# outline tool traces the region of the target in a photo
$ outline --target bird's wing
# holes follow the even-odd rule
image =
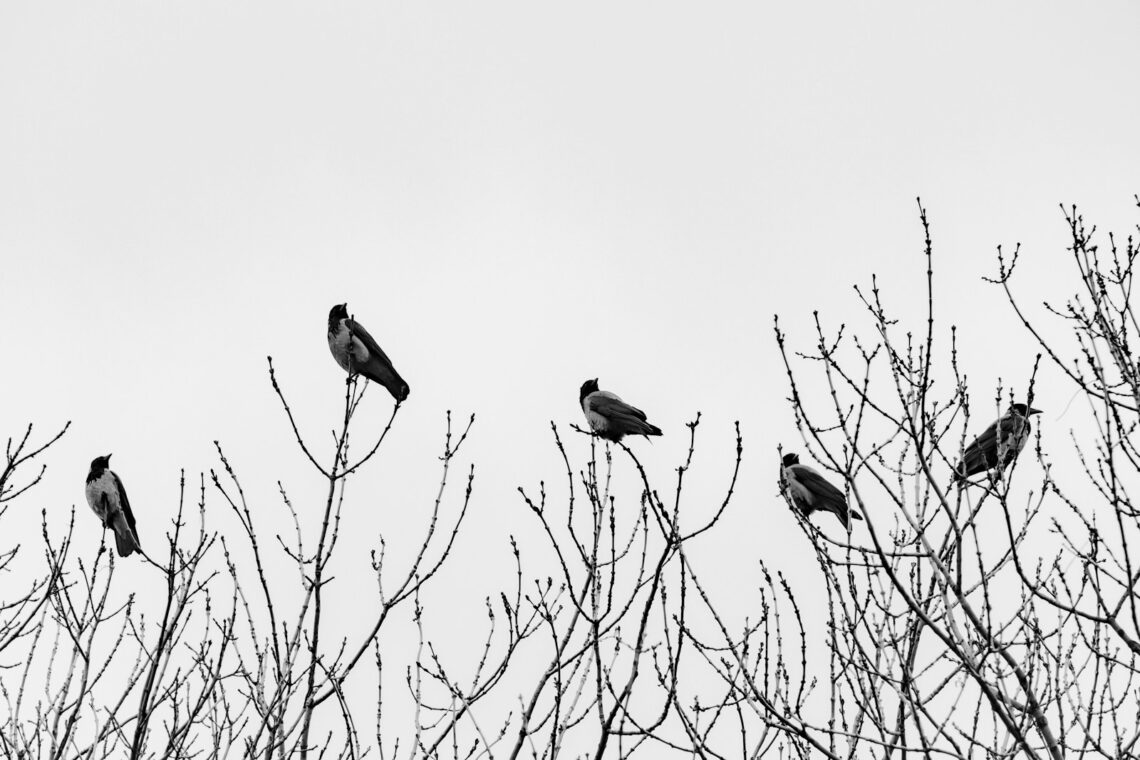
[[[812,495],[817,502],[823,502],[816,505],[821,507],[825,503],[838,502],[845,506],[846,502],[843,492],[810,467],[797,463],[789,468],[797,479]]]
[[[345,324],[352,337],[360,341],[366,349],[368,354],[361,367],[362,374],[369,378],[382,384],[399,402],[408,396],[408,386],[395,369],[391,361],[366,329],[353,319],[346,319]]]
[[[587,396],[587,402],[592,410],[610,419],[634,419],[644,422],[647,418],[644,412],[624,402],[615,394],[605,391],[597,391]]]
[[[798,478],[796,473],[788,467],[781,466],[780,471],[781,483],[786,492],[791,498],[793,502],[797,507],[806,512],[811,512],[811,507],[812,495],[804,485]]]
[[[136,533],[130,525],[127,518],[127,511],[118,511],[111,520],[111,526],[115,536],[116,548],[119,556],[124,557],[130,556],[134,551],[141,551]]]
[[[352,335],[363,343],[370,356],[378,357],[386,364],[391,365],[390,360],[369,332],[359,323],[352,319],[345,319],[345,325]]]
[[[124,487],[121,480],[116,473],[111,472],[118,495],[120,506],[131,532],[135,539],[135,543],[138,544],[136,522]]]
[[[1003,417],[993,423],[981,434],[968,445],[964,451],[962,461],[957,469],[961,475],[967,476],[983,472],[996,466],[997,434],[999,424],[1003,424],[1007,419]]]
[[[805,465],[795,464],[789,468],[792,472],[795,480],[799,482],[800,486],[810,494],[809,503],[811,509],[807,511],[822,510],[830,511],[836,515],[846,530],[850,528],[851,512],[848,507],[846,498],[842,492],[813,469]]]

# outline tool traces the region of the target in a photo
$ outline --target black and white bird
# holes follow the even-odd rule
[[[1011,464],[1024,447],[1030,435],[1032,428],[1029,417],[1042,412],[1025,404],[1013,403],[1005,414],[993,423],[980,435],[965,448],[962,460],[955,468],[955,475],[959,482],[960,487],[965,485],[966,479],[974,475],[996,469],[1000,472]]]
[[[616,443],[626,435],[659,436],[663,433],[658,427],[647,422],[645,413],[638,409],[624,402],[614,393],[599,390],[597,378],[583,383],[580,390],[580,403],[590,428],[596,435]]]
[[[825,479],[814,469],[804,464],[800,464],[798,454],[788,453],[783,456],[780,472],[780,481],[784,492],[805,517],[817,511],[827,511],[836,515],[846,530],[850,530],[850,519],[863,520],[862,516],[855,510],[849,507],[844,493]]]
[[[347,303],[333,306],[328,316],[328,343],[330,351],[337,362],[349,375],[358,374],[385,387],[398,403],[404,401],[409,394],[409,387],[393,366],[391,361],[364,327],[348,316]]]
[[[86,480],[85,494],[88,504],[102,522],[104,529],[111,528],[115,535],[116,546],[119,556],[126,557],[135,552],[141,552],[141,545],[138,537],[135,520],[123,485],[118,475],[109,469],[110,454],[93,459]]]

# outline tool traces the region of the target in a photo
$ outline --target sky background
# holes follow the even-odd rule
[[[277,479],[314,515],[322,490],[296,447],[265,372],[271,354],[304,433],[323,444],[338,418],[345,378],[324,343],[328,309],[342,301],[373,334],[412,388],[385,453],[349,494],[352,537],[342,551],[358,557],[382,530],[391,542],[419,530],[437,484],[445,409],[478,416],[462,462],[478,467],[471,520],[446,579],[459,618],[510,580],[506,535],[531,522],[515,487],[562,478],[549,424],[583,423],[577,389],[589,377],[645,410],[665,436],[631,443],[663,485],[688,447],[683,423],[703,413],[693,510],[719,503],[731,463],[733,420],[741,420],[746,459],[730,521],[713,548],[727,588],[754,589],[757,557],[813,583],[813,559],[775,487],[775,447],[799,448],[771,324],[777,313],[796,347],[811,349],[811,312],[872,332],[852,288],[876,274],[897,315],[922,330],[925,304],[917,195],[929,211],[935,244],[936,314],[944,331],[957,323],[961,361],[979,398],[990,399],[997,380],[1025,384],[1036,352],[996,289],[980,280],[995,271],[995,246],[1023,244],[1017,287],[1030,311],[1073,290],[1061,204],[1076,203],[1101,230],[1133,231],[1140,183],[1139,8],[1133,3],[716,3],[320,3],[15,3],[0,5],[0,429],[5,438],[34,421],[44,434],[72,419],[72,430],[51,454],[46,482],[7,521],[7,531],[35,541],[41,506],[61,526],[73,504],[91,550],[99,529],[82,499],[90,459],[109,452],[133,502],[144,547],[158,547],[177,501],[178,475],[216,467],[212,441],[221,440],[263,516],[280,515]],[[1038,397],[1043,434],[1063,445],[1071,390],[1049,370]],[[377,391],[361,407],[362,430],[379,430],[391,401]]]

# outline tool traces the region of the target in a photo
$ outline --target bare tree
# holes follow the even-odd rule
[[[751,580],[725,579],[711,565],[745,465],[777,471],[782,448],[746,465],[740,424],[704,442],[699,413],[687,427],[688,452],[665,474],[648,470],[629,445],[606,443],[575,426],[550,425],[558,475],[519,486],[517,531],[492,551],[508,552],[514,569],[503,583],[489,576],[482,618],[462,621],[465,649],[455,648],[455,624],[434,631],[430,616],[442,570],[470,526],[475,468],[460,457],[475,422],[444,416],[438,482],[431,483],[423,529],[390,554],[385,536],[360,563],[370,583],[355,585],[355,616],[329,612],[339,546],[362,513],[348,506],[369,496],[356,477],[385,456],[401,407],[361,446],[356,420],[369,385],[350,377],[329,444],[318,446],[299,422],[271,359],[268,376],[289,430],[322,497],[295,502],[296,486],[278,482],[267,504],[218,441],[214,469],[181,482],[165,543],[126,581],[122,564],[105,545],[74,544],[71,525],[55,536],[45,516],[39,536],[0,547],[0,572],[20,566],[22,583],[6,583],[0,610],[0,695],[8,708],[0,732],[5,757],[98,758],[285,757],[412,758],[701,757],[1133,757],[1140,741],[1138,559],[1131,551],[1139,517],[1129,497],[1140,463],[1133,437],[1140,412],[1140,366],[1131,351],[1138,325],[1130,301],[1137,242],[1099,247],[1074,208],[1066,213],[1079,292],[1067,302],[1032,314],[1016,291],[1018,254],[999,251],[993,283],[1041,346],[1037,362],[977,402],[958,361],[967,351],[935,310],[935,260],[930,225],[920,204],[926,293],[923,328],[908,330],[874,280],[859,290],[866,334],[817,314],[812,350],[794,351],[778,322],[775,329],[805,460],[814,460],[866,519],[848,533],[806,518],[789,502],[819,573],[790,580],[758,558]],[[1028,403],[1052,373],[1066,380],[1089,413],[1070,433],[1072,452],[1045,454],[1038,435],[1011,464],[964,482],[953,474],[970,439],[1013,401]],[[0,481],[0,520],[13,503],[27,504],[64,429],[37,444],[32,426],[9,441]],[[699,440],[731,467],[715,493],[692,488]],[[412,649],[392,643],[410,633]]]
[[[803,623],[787,580],[762,568],[762,581],[755,593],[758,617],[730,630],[741,610],[719,610],[690,554],[690,546],[713,537],[733,497],[743,458],[743,441],[737,425],[731,476],[722,494],[709,506],[696,524],[685,524],[685,481],[696,447],[699,418],[688,424],[689,454],[676,468],[674,485],[662,495],[630,447],[589,437],[588,457],[577,467],[556,424],[550,427],[564,467],[565,485],[561,495],[545,483],[518,490],[546,540],[544,561],[527,560],[515,539],[510,540],[517,567],[515,588],[488,605],[489,628],[483,655],[469,681],[459,682],[431,643],[409,681],[420,707],[416,733],[423,757],[474,757],[489,756],[553,758],[565,753],[598,758],[679,754],[709,758],[764,755],[786,740],[801,757],[824,748],[798,718],[808,691]],[[516,711],[479,710],[525,644],[542,652],[523,661],[529,669],[510,682],[521,690]],[[523,580],[526,566],[554,566],[553,576]],[[798,662],[785,656],[785,637],[798,644]],[[493,646],[499,619],[507,620],[501,644]]]
[[[295,510],[283,485],[278,484],[282,507],[295,527],[295,538],[265,545],[268,530],[259,529],[235,468],[216,442],[219,469],[199,477],[196,520],[189,524],[184,475],[163,561],[147,556],[145,561],[162,577],[163,599],[139,600],[133,591],[122,599],[122,565],[102,543],[90,559],[73,555],[71,527],[63,538],[54,540],[44,526],[46,568],[18,595],[6,592],[0,629],[5,655],[18,650],[18,679],[5,676],[0,691],[10,708],[1,733],[6,757],[176,757],[240,755],[270,757],[305,756],[314,749],[356,758],[365,754],[341,686],[373,646],[393,611],[412,601],[445,561],[466,515],[475,470],[470,469],[459,512],[443,518],[443,499],[450,467],[470,428],[453,437],[448,414],[442,475],[429,527],[411,566],[390,577],[381,544],[372,562],[378,586],[373,625],[364,631],[346,631],[344,619],[329,622],[323,606],[327,567],[336,547],[349,477],[376,455],[395,421],[398,405],[380,436],[358,460],[350,459],[350,426],[366,387],[353,378],[346,386],[344,413],[327,466],[319,463],[298,428],[270,362],[270,378],[300,447],[328,488],[317,526]],[[17,469],[37,459],[67,430],[34,449],[30,425],[20,442],[10,442],[0,490],[2,508],[40,482],[45,470],[18,484]],[[206,505],[210,491],[218,494],[242,529],[235,540],[222,540]],[[318,748],[311,741],[315,714],[325,702],[335,706],[346,729],[337,736],[327,731]],[[3,554],[4,567],[15,561],[20,545]],[[282,561],[294,567],[293,581],[279,571]],[[145,568],[129,577],[136,586]],[[299,593],[290,595],[289,583],[297,583]]]
[[[925,243],[927,311],[925,329],[910,331],[896,320],[874,280],[869,291],[858,289],[872,330],[870,339],[850,333],[845,325],[829,329],[816,314],[816,345],[811,353],[792,353],[777,322],[776,335],[787,369],[797,423],[810,455],[834,474],[866,517],[866,533],[835,540],[802,518],[799,523],[814,548],[829,599],[832,709],[824,728],[844,754],[921,752],[925,755],[1058,758],[1068,755],[1132,756],[1140,710],[1135,688],[1135,570],[1128,546],[1136,524],[1125,485],[1135,460],[1131,440],[1137,405],[1129,379],[1137,376],[1129,351],[1131,267],[1138,251],[1133,243],[1101,260],[1075,211],[1067,215],[1082,293],[1052,313],[1067,320],[1077,340],[1076,360],[1027,318],[1010,286],[1017,254],[1007,259],[999,247],[997,284],[1055,365],[1071,379],[1092,409],[1100,439],[1090,444],[1073,433],[1074,456],[1084,464],[1084,478],[1068,487],[1057,482],[1039,441],[1010,466],[958,488],[952,475],[971,430],[976,433],[968,385],[959,368],[955,331],[935,329],[933,247],[926,211],[919,205]],[[983,426],[1015,400],[1032,402],[1040,366],[1033,364],[1015,387],[998,388],[991,404],[983,404]],[[805,366],[815,370],[825,398],[807,399],[801,389]],[[1041,466],[1024,472],[1031,448]]]

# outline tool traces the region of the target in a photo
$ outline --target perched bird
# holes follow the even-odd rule
[[[392,363],[365,328],[348,316],[347,303],[333,306],[328,316],[328,345],[333,356],[339,365],[351,375],[360,374],[372,381],[380,384],[387,389],[397,402],[403,402],[409,394],[409,387],[393,367]]]
[[[580,403],[591,430],[598,436],[617,443],[626,435],[659,436],[663,433],[659,428],[647,422],[645,413],[638,409],[625,403],[614,393],[599,390],[597,378],[583,383],[580,390]]]
[[[789,453],[783,456],[780,472],[782,489],[796,507],[806,516],[818,511],[827,511],[835,514],[846,530],[850,531],[850,522],[852,518],[862,520],[862,516],[855,510],[849,507],[843,492],[826,480],[814,469],[804,464],[800,464],[798,454]]]
[[[111,454],[93,459],[86,480],[85,494],[88,504],[102,522],[104,529],[111,528],[115,534],[118,555],[125,558],[135,552],[141,552],[141,545],[137,533],[135,520],[123,485],[119,477],[108,468]]]
[[[964,487],[966,479],[973,475],[996,469],[1000,471],[1011,464],[1024,447],[1030,435],[1032,428],[1029,417],[1041,411],[1020,403],[1013,403],[1005,414],[992,424],[965,449],[962,461],[955,468],[955,475],[959,482],[960,487]]]

